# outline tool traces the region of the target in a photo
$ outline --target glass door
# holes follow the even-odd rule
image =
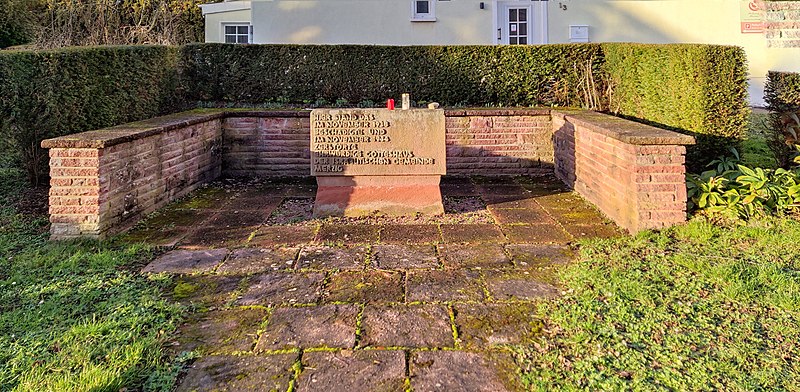
[[[529,44],[530,32],[530,6],[517,7],[509,6],[506,11],[506,17],[505,30],[507,31],[506,44],[513,45],[525,45]]]

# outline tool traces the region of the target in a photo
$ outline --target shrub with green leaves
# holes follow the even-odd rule
[[[222,104],[259,104],[267,102],[301,103],[319,100],[334,102],[342,98],[350,102],[372,101],[377,103],[409,91],[417,101],[436,101],[446,105],[481,105],[524,106],[535,105],[582,106],[585,100],[581,82],[590,74],[598,72],[602,61],[601,47],[594,44],[520,46],[377,46],[355,45],[252,45],[193,44],[182,47],[182,79],[189,101]]]
[[[780,166],[788,168],[795,150],[793,146],[797,144],[800,127],[800,73],[770,71],[767,76],[767,80],[765,88],[765,100],[770,111],[770,131],[767,136],[769,146]]]
[[[660,45],[652,44],[608,43],[603,45],[604,60],[603,69],[608,79],[608,111],[619,115],[641,120],[660,127],[694,135],[698,143],[687,150],[687,162],[692,170],[700,170],[713,157],[725,153],[727,148],[736,147],[745,134],[750,112],[747,99],[747,76],[746,53],[742,48],[729,46],[680,44]]]
[[[710,169],[700,174],[687,174],[687,185],[690,210],[696,209],[711,214],[720,214],[748,219],[755,216],[781,213],[800,208],[800,167],[790,170],[781,168],[775,169],[750,168],[739,163],[739,154],[732,148],[733,157],[722,157],[709,163]]]
[[[38,146],[43,139],[100,128],[143,119],[181,110],[185,107],[179,93],[176,73],[178,48],[163,46],[138,46],[73,48],[43,51],[0,51],[0,151],[15,157],[26,170],[29,178],[34,183],[46,176],[48,159],[47,152]]]
[[[746,124],[746,66],[741,48],[709,45],[580,44],[511,46],[237,45],[215,44],[192,44],[180,48],[143,46],[70,48],[61,50],[0,52],[0,139],[11,145],[0,150],[17,154],[33,182],[46,175],[46,154],[37,146],[42,139],[114,125],[196,106],[240,106],[282,104],[382,102],[409,91],[418,102],[439,102],[447,106],[570,106],[602,110],[698,136],[699,152],[717,149],[720,141],[736,143]],[[705,164],[708,153],[690,153],[690,165]]]

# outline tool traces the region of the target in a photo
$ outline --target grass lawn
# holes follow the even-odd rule
[[[542,304],[540,312],[549,320],[544,337],[532,347],[522,348],[518,354],[525,381],[534,390],[569,389],[612,390],[800,390],[800,287],[800,221],[786,218],[751,222],[747,225],[726,227],[699,220],[658,233],[646,232],[635,237],[587,243],[582,249],[580,260],[561,271],[566,293],[554,302]]]
[[[514,348],[523,381],[532,390],[800,390],[800,236],[800,222],[795,218],[771,218],[742,223],[719,224],[697,219],[688,224],[659,232],[644,232],[639,236],[583,243],[579,260],[560,271],[564,293],[560,298],[540,304],[538,311],[546,322],[543,334],[535,341]],[[124,244],[119,241],[48,243],[46,214],[29,201],[43,198],[23,186],[24,180],[18,173],[0,169],[0,391],[70,391],[171,390],[188,355],[173,359],[163,345],[188,311],[162,294],[173,284],[164,276],[143,277],[136,272],[154,256],[149,246]],[[751,166],[762,153],[758,138],[743,147],[743,158]]]
[[[125,387],[129,390],[169,390],[174,382],[176,367],[163,358],[161,346],[167,335],[173,330],[184,310],[161,297],[161,289],[170,283],[167,278],[159,277],[148,279],[136,273],[151,255],[151,250],[141,245],[134,246],[92,241],[61,243],[47,243],[47,218],[39,212],[24,211],[27,199],[34,198],[22,185],[25,181],[17,172],[0,171],[0,301],[0,391],[118,391]]]

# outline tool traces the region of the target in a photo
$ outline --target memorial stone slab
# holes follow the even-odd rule
[[[314,210],[314,217],[337,216],[363,216],[377,211],[383,214],[399,216],[420,213],[434,215],[444,213],[439,186],[440,177],[446,173],[445,150],[445,118],[443,110],[333,109],[315,109],[311,114],[311,172],[317,179],[318,186]]]

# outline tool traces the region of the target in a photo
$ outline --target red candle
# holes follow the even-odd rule
[[[395,106],[394,99],[388,99],[387,102],[387,109],[390,110],[394,110],[395,108]]]

